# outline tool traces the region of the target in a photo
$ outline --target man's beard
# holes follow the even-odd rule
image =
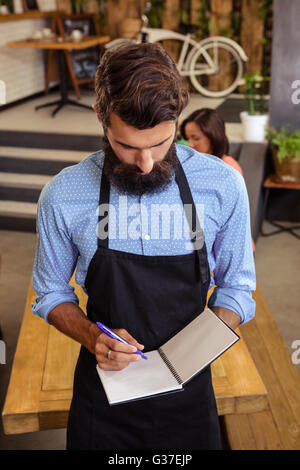
[[[103,148],[105,156],[104,166],[103,170],[110,183],[116,187],[122,194],[140,196],[145,193],[157,193],[162,191],[167,188],[172,181],[178,162],[176,151],[175,142],[173,142],[165,156],[161,161],[154,163],[153,167],[150,173],[143,175],[140,169],[135,165],[123,163],[119,160],[106,137],[103,138]]]

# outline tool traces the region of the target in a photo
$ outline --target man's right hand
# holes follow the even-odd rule
[[[114,329],[113,331],[133,345],[131,346],[111,338],[104,333],[100,333],[97,337],[95,347],[95,354],[99,368],[105,370],[121,370],[128,366],[130,362],[135,362],[142,359],[140,355],[135,353],[137,349],[144,350],[144,346],[136,341],[125,329]],[[109,357],[108,356],[108,351],[111,351]]]
[[[95,354],[99,367],[105,370],[122,370],[131,362],[139,361],[142,357],[138,354],[135,354],[136,348],[143,350],[144,346],[136,341],[125,329],[114,329],[115,332],[133,345],[133,346],[125,344],[117,340],[112,339],[104,333],[100,331],[96,324],[88,319],[84,313],[76,303],[66,302],[55,306],[48,315],[48,321],[60,331],[82,344],[93,354]],[[110,349],[110,360],[107,355]]]

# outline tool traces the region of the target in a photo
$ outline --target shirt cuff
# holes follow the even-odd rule
[[[41,298],[39,302],[30,304],[34,314],[41,317],[48,323],[50,323],[48,320],[48,315],[53,308],[58,305],[65,302],[71,302],[79,304],[78,297],[74,294],[64,294],[50,293]]]
[[[247,323],[249,321],[254,318],[255,312],[255,308],[256,304],[252,296],[252,292],[233,288],[226,288],[216,287],[213,292],[208,302],[208,308],[217,307],[223,307],[231,310],[240,316],[241,320],[241,324]]]

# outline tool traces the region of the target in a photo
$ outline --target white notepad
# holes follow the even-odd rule
[[[157,350],[145,353],[148,360],[143,359],[137,362],[131,363],[124,369],[120,371],[106,371],[96,367],[108,400],[111,405],[135,400],[184,389],[184,384],[191,379],[241,338],[209,309],[206,310]]]

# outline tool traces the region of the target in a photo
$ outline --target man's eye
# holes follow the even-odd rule
[[[124,145],[121,146],[125,149],[132,150],[133,150],[133,147],[128,146]]]

